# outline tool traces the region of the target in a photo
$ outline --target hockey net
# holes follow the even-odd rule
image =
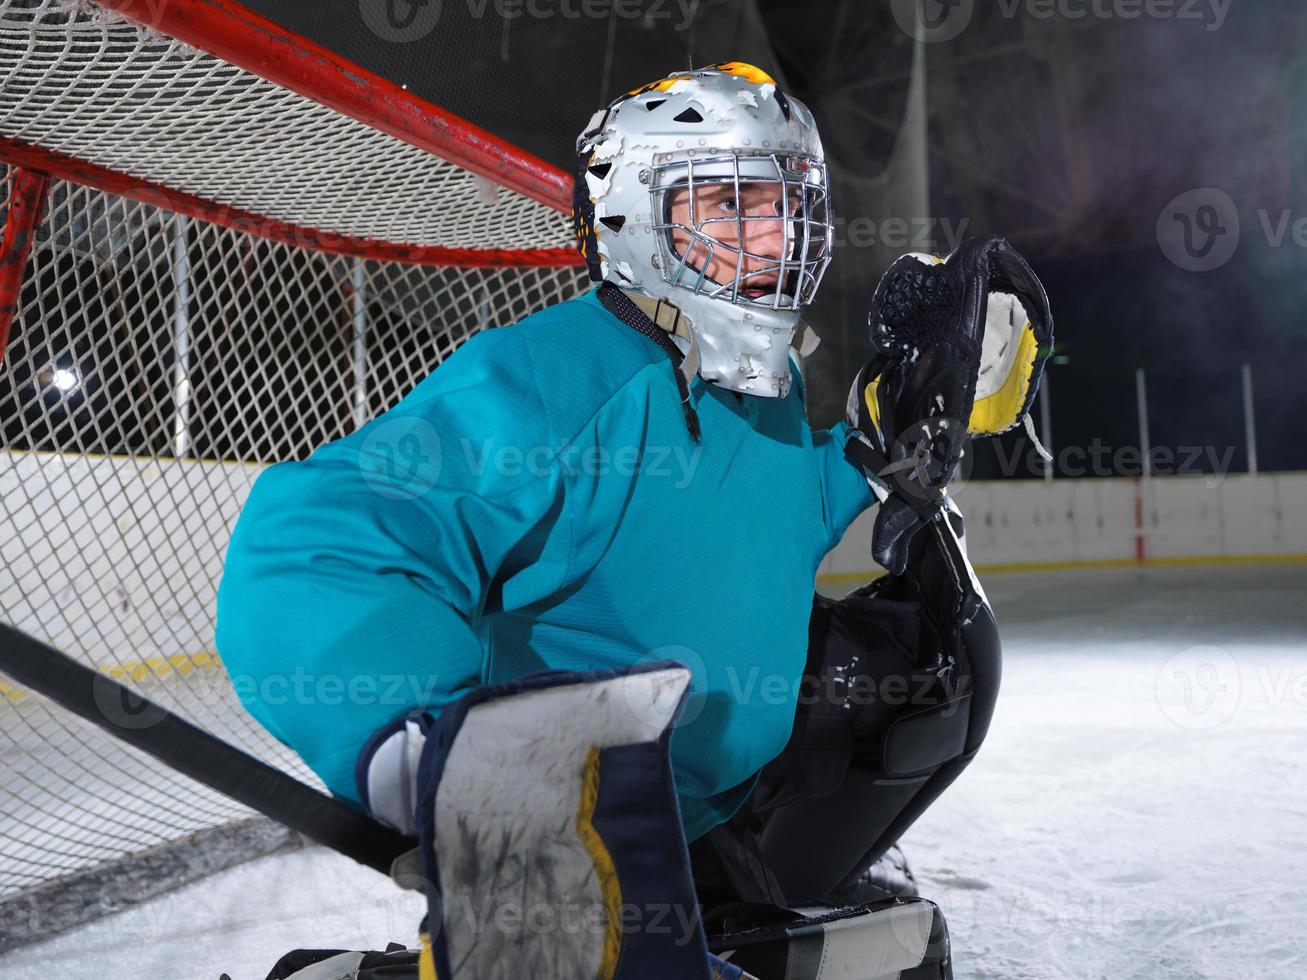
[[[138,3],[0,0],[0,203],[7,221],[0,276],[9,280],[13,300],[0,322],[0,619],[116,678],[243,749],[311,783],[313,776],[239,707],[214,647],[214,600],[229,534],[254,477],[269,463],[303,457],[390,407],[473,333],[577,294],[585,280],[571,248],[565,175],[450,116],[423,129],[436,110],[364,71],[288,71],[303,83],[254,74],[230,56],[250,45],[249,18],[227,0],[156,5],[164,23],[142,24]],[[168,862],[167,847],[212,838],[243,857],[286,842],[266,829],[234,839],[249,811],[114,740],[31,692],[0,683],[0,945],[14,944],[149,893],[151,886],[125,869],[134,864],[171,877],[224,864],[226,857]],[[24,243],[24,215],[37,222]]]

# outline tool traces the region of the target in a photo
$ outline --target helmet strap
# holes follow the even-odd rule
[[[627,296],[659,327],[671,334],[677,335],[688,341],[694,340],[691,331],[692,322],[689,316],[668,300],[654,297],[632,290],[624,290]]]
[[[701,440],[700,421],[691,400],[689,381],[697,371],[698,352],[692,341],[688,354],[683,354],[673,341],[668,331],[656,324],[634,300],[636,294],[626,292],[609,281],[604,281],[597,287],[597,296],[603,306],[620,321],[657,343],[668,355],[679,394],[688,432],[695,443]]]

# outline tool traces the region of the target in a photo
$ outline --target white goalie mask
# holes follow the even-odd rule
[[[671,304],[688,321],[702,379],[727,389],[768,397],[785,397],[791,386],[789,356],[803,309],[813,300],[831,256],[833,233],[826,166],[813,115],[803,104],[784,95],[769,76],[753,66],[734,62],[675,74],[624,95],[595,114],[577,142],[579,165],[573,207],[578,243],[594,278]],[[805,337],[804,355],[816,342]]]

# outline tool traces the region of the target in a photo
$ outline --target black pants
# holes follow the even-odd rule
[[[905,575],[880,578],[837,601],[814,596],[807,661],[791,737],[784,751],[761,771],[755,791],[733,818],[690,845],[691,859],[702,904],[842,904],[860,875],[905,832],[974,757],[987,732],[1001,677],[1001,649],[993,613],[986,604],[969,621],[963,622],[957,581],[936,542],[923,533]]]

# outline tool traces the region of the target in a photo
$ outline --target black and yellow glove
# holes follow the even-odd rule
[[[854,380],[847,411],[851,435],[844,452],[862,469],[883,502],[872,544],[875,559],[893,572],[901,572],[908,540],[925,522],[941,519],[946,507],[944,490],[955,474],[970,437],[1000,434],[1023,421],[1033,437],[1029,413],[1052,342],[1053,324],[1045,291],[1030,266],[1004,238],[970,238],[946,259],[915,253],[898,258],[878,283],[868,320],[876,353]]]

